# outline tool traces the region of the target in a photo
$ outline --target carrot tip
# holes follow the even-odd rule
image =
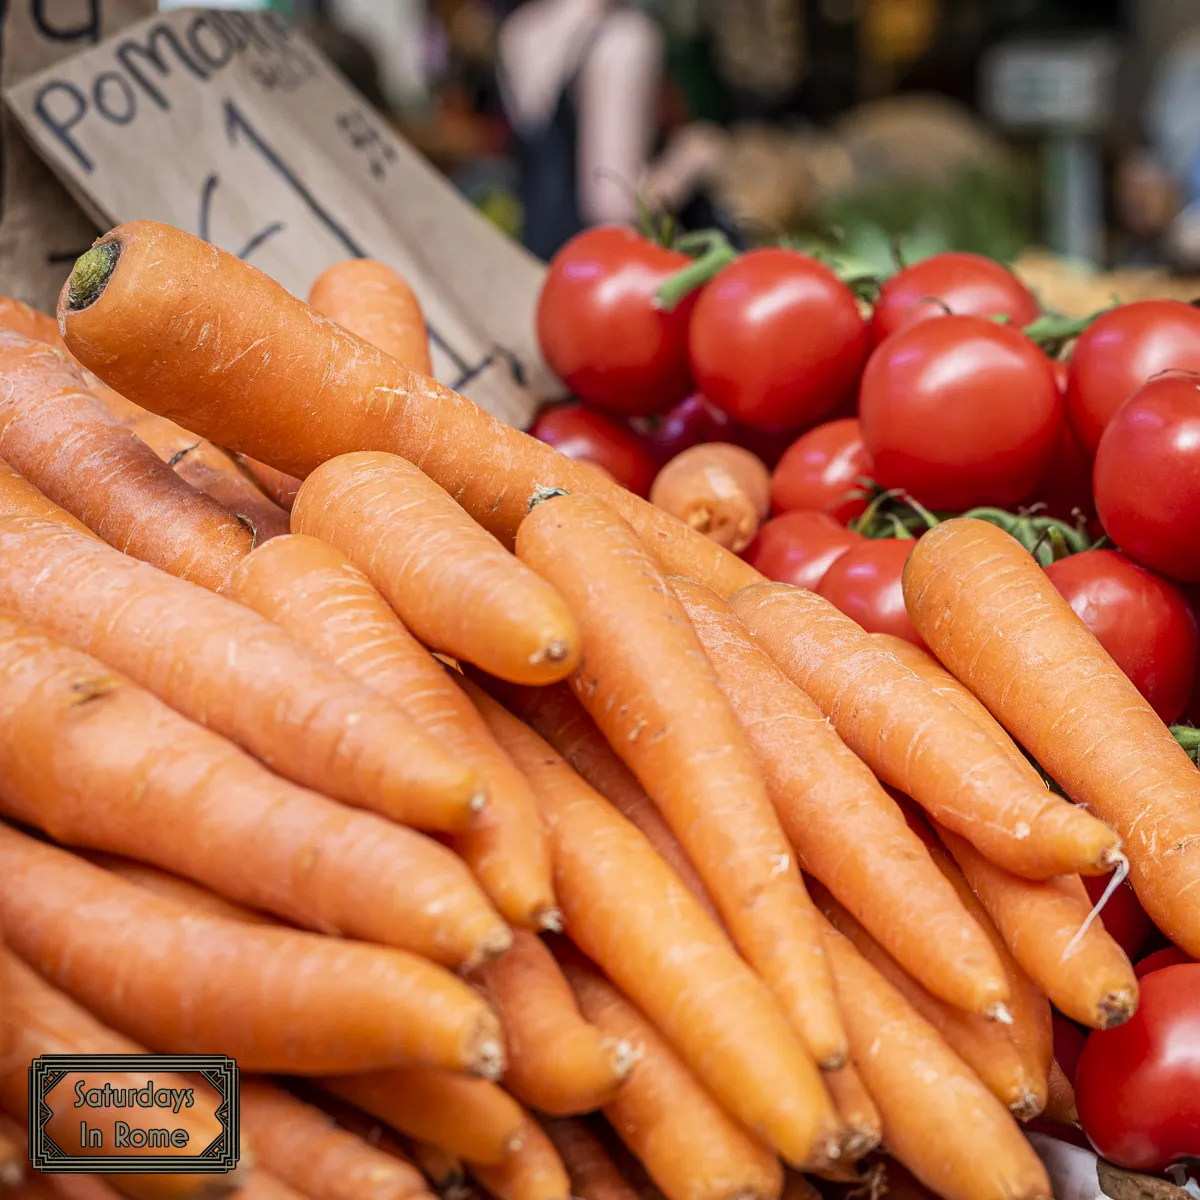
[[[799,1169],[830,1167],[841,1161],[843,1146],[844,1129],[836,1128],[823,1133],[817,1140],[810,1153],[810,1158],[808,1164],[788,1164]]]
[[[838,1051],[821,1059],[818,1063],[820,1070],[824,1072],[834,1072],[843,1068],[846,1064],[848,1057],[848,1048],[843,1048]]]
[[[1026,1122],[1040,1115],[1044,1108],[1044,1099],[1031,1091],[1026,1091],[1010,1103],[1009,1108],[1014,1118],[1021,1122]]]
[[[508,926],[504,925],[489,933],[480,943],[475,953],[460,966],[460,973],[468,974],[475,969],[505,953],[513,944],[513,934]]]
[[[1013,1018],[1008,1006],[1000,1002],[995,1002],[986,1009],[984,1014],[987,1019],[998,1022],[1003,1025],[1010,1026],[1013,1024]]]
[[[557,496],[565,496],[570,494],[565,489],[554,487],[537,488],[532,494],[529,501],[529,511],[532,511],[537,505]]]
[[[120,256],[121,248],[117,241],[104,241],[96,244],[77,259],[71,273],[68,290],[68,306],[73,312],[87,308],[99,298],[107,284]]]
[[[624,1039],[613,1042],[609,1039],[605,1039],[603,1044],[610,1053],[614,1073],[619,1081],[625,1079],[641,1055],[640,1050]]]
[[[1131,989],[1119,989],[1106,995],[1098,1003],[1098,1022],[1096,1027],[1101,1030],[1115,1028],[1129,1020],[1137,1009],[1138,999],[1136,991]]]
[[[572,655],[572,648],[568,643],[562,640],[555,640],[546,645],[543,651],[532,657],[531,662],[536,663],[549,662],[553,663],[565,661]]]
[[[500,1042],[490,1038],[480,1043],[476,1049],[471,1074],[494,1082],[500,1079],[506,1066],[504,1050]]]
[[[483,812],[487,807],[488,801],[486,794],[483,790],[479,790],[472,795],[468,803],[468,810],[473,814],[477,814]]]
[[[563,917],[560,909],[556,907],[551,907],[538,910],[534,915],[534,921],[536,928],[546,932],[561,933],[564,927]]]
[[[858,1128],[848,1128],[842,1133],[840,1141],[840,1152],[842,1159],[848,1162],[856,1161],[878,1148],[882,1140],[881,1135],[878,1131]]]

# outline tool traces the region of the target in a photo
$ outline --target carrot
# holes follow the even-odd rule
[[[498,1022],[468,987],[440,968],[402,952],[290,930],[225,921],[189,911],[68,853],[0,825],[0,919],[13,950],[102,1019],[165,1053],[229,1053],[244,1070],[316,1074],[377,1069],[413,1059],[450,1068],[498,1075],[503,1061]]]
[[[0,1192],[7,1188],[13,1187],[20,1183],[25,1173],[27,1154],[25,1147],[25,1131],[0,1112]]]
[[[807,1177],[795,1171],[787,1171],[785,1178],[782,1200],[821,1200],[821,1194]]]
[[[760,459],[744,448],[726,443],[706,443],[683,450],[661,468],[654,480],[649,497],[652,503],[677,517],[687,525],[736,553],[749,545],[770,509],[770,473]]]
[[[577,1118],[548,1118],[541,1121],[543,1130],[558,1154],[569,1176],[572,1197],[585,1197],[589,1200],[639,1200],[638,1193],[623,1176],[603,1145],[583,1121]]]
[[[1059,1124],[1077,1126],[1079,1122],[1075,1096],[1072,1085],[1056,1061],[1052,1061],[1049,1076],[1049,1096],[1043,1115],[1044,1119]]]
[[[465,1167],[461,1158],[446,1151],[440,1147],[418,1139],[410,1139],[410,1150],[413,1158],[439,1194],[445,1197],[455,1194],[463,1189],[466,1180]]]
[[[550,879],[549,847],[531,787],[495,743],[482,719],[438,662],[409,633],[365,576],[334,548],[300,533],[277,539],[249,554],[232,576],[228,593],[398,706],[432,740],[476,772],[486,788],[487,808],[451,843],[473,871],[501,913],[514,924],[536,928],[557,926],[558,919]]]
[[[478,1162],[499,1163],[518,1146],[526,1117],[518,1104],[494,1083],[449,1072],[415,1067],[402,1067],[386,1071],[327,1078],[321,1082],[332,1093],[366,1111],[399,1132],[437,1146],[448,1153]]]
[[[281,1180],[264,1169],[257,1169],[245,1184],[239,1188],[236,1194],[236,1200],[304,1200],[303,1194],[289,1186]]]
[[[836,1071],[824,1074],[824,1080],[833,1100],[841,1122],[842,1132],[839,1161],[854,1162],[879,1147],[882,1137],[880,1116],[861,1078],[851,1063],[847,1063]]]
[[[312,535],[337,547],[368,576],[411,631],[430,647],[474,663],[490,673],[519,683],[545,684],[565,677],[579,661],[578,631],[568,609],[553,588],[520,563],[455,504],[453,499],[409,462],[394,455],[364,452],[340,456],[317,467],[302,484],[291,513],[292,531]]]
[[[213,589],[221,587],[235,563],[251,549],[252,534],[230,513],[183,482],[145,444],[121,427],[100,401],[86,391],[84,378],[64,355],[50,347],[0,329],[0,372],[7,383],[0,395],[0,452],[9,464],[50,499],[65,508],[111,545],[177,576]]]
[[[335,264],[325,270],[311,286],[308,301],[311,307],[406,366],[427,377],[433,374],[426,326],[419,302],[408,284],[395,270],[383,263],[367,259],[350,259]]]
[[[255,480],[269,498],[281,508],[290,513],[302,480],[283,472],[242,454],[234,453],[233,457]]]
[[[77,532],[92,538],[96,536],[85,526],[74,517],[48,499],[9,465],[0,459],[0,519],[11,516],[32,516],[44,520],[53,520]]]
[[[445,829],[466,825],[480,803],[480,783],[474,772],[442,750],[390,704],[241,605],[187,584],[50,522],[16,517],[0,521],[0,605],[122,672],[180,712],[239,744],[281,775],[340,800],[393,817]]]
[[[972,841],[989,858],[1013,872],[1037,879],[1068,872],[1108,873],[1120,858],[1120,841],[1105,824],[1036,786],[980,728],[822,597],[789,585],[767,584],[747,589],[732,599],[733,608],[792,681],[808,692],[848,746],[884,781],[909,795],[942,824]]]
[[[526,1119],[518,1146],[497,1164],[468,1163],[471,1173],[496,1200],[571,1200],[571,1182],[566,1169],[553,1145],[536,1120],[531,1116]]]
[[[620,1039],[608,1038],[582,1018],[573,994],[550,950],[532,932],[516,931],[512,948],[481,970],[482,991],[501,1021],[508,1063],[504,1085],[526,1106],[550,1115],[565,1116],[594,1111],[613,1097],[632,1066],[631,1046]]]
[[[398,1200],[429,1197],[424,1179],[414,1165],[375,1148],[356,1135],[340,1127],[325,1113],[264,1080],[242,1077],[240,1084],[240,1118],[253,1143],[257,1158],[265,1168],[312,1200]]]
[[[637,1065],[616,1098],[603,1110],[617,1134],[644,1166],[667,1200],[727,1200],[778,1197],[783,1180],[779,1160],[722,1109],[701,1085],[649,1021],[580,956],[566,952],[563,967],[585,1014],[611,1036],[628,1040],[638,1055]]]
[[[867,766],[843,743],[814,702],[784,675],[727,605],[708,589],[673,578],[670,583],[682,602],[762,769],[769,796],[804,870],[822,881],[906,970],[934,995],[965,1010],[984,1013],[1007,998],[1007,983],[995,951],[926,854],[895,803],[884,792]]]
[[[473,685],[464,685],[499,741],[531,781],[550,830],[556,885],[570,937],[658,1027],[680,1056],[730,1112],[796,1164],[827,1156],[836,1133],[836,1118],[817,1071],[769,993],[637,829],[582,780],[539,737]]]
[[[1027,1069],[1025,1057],[1009,1035],[1006,1025],[955,1008],[935,997],[910,978],[847,911],[817,884],[813,893],[833,926],[852,943],[860,955],[940,1034],[947,1044],[978,1076],[991,1092],[1021,1120],[1036,1116],[1045,1104],[1045,1082]]]
[[[1200,774],[1162,722],[1063,599],[1034,559],[1009,535],[984,521],[955,519],[938,526],[932,540],[921,539],[903,574],[906,603],[922,638],[952,672],[965,683],[1072,798],[1112,826],[1125,839],[1134,891],[1157,926],[1190,955],[1200,955],[1200,911],[1191,895],[1200,884]]]
[[[499,421],[437,382],[406,367],[316,313],[260,271],[188,234],[157,222],[136,221],[115,228],[78,260],[58,302],[64,337],[73,354],[115,388],[144,407],[168,414],[203,436],[301,478],[326,459],[361,449],[385,450],[408,457],[506,545],[511,545],[532,491],[545,485],[596,492],[630,521],[668,571],[707,583],[724,596],[762,577],[746,563],[658,509],[616,485],[608,485],[546,445]]]
[[[708,891],[675,836],[629,768],[616,755],[590,717],[565,683],[539,688],[510,685],[490,677],[474,675],[476,682],[538,732],[582,777],[643,833],[709,916],[719,923],[720,919]]]
[[[553,495],[537,499],[517,535],[517,555],[562,592],[580,624],[585,658],[570,684],[609,742],[642,783],[703,878],[739,951],[764,979],[818,1063],[832,1069],[845,1060],[846,1047],[828,967],[823,958],[812,905],[806,893],[794,855],[770,801],[756,760],[683,608],[629,525],[600,501],[588,496]]]
[[[26,338],[50,345],[64,354],[68,353],[62,338],[55,318],[39,311],[19,300],[11,297],[0,295],[0,329],[5,329],[19,334]]]
[[[836,975],[853,1060],[879,1110],[885,1145],[918,1179],[945,1200],[1017,1200],[1050,1197],[1052,1191],[1043,1166],[1004,1107],[944,1042],[935,1029],[909,1007],[902,995],[856,952],[849,941],[830,927],[826,941]]]
[[[370,814],[348,808],[279,779],[222,738],[190,722],[87,655],[61,645],[34,628],[0,615],[0,811],[65,841],[143,859],[207,885],[234,900],[324,932],[348,934],[426,955],[448,965],[473,965],[508,945],[510,934],[455,855],[435,842]]]

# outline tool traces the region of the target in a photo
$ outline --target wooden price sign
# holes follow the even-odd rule
[[[137,218],[157,219],[190,231],[251,263],[303,298],[321,270],[347,257],[375,257],[395,267],[415,289],[429,324],[435,375],[505,421],[526,428],[540,402],[561,392],[539,358],[533,312],[545,267],[488,223],[372,109],[309,42],[275,13],[180,9],[144,20],[5,89],[6,104],[38,152],[102,227]]]

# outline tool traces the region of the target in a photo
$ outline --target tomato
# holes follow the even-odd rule
[[[685,398],[660,416],[636,417],[630,419],[630,426],[656,462],[662,465],[684,450],[705,442],[729,440],[730,421],[727,415],[716,408],[701,395],[697,393]]]
[[[1138,980],[1153,972],[1172,966],[1191,963],[1194,961],[1183,951],[1173,946],[1169,946],[1152,953],[1141,959],[1134,967],[1135,974]]]
[[[1080,1057],[1075,1083],[1079,1121],[1098,1154],[1118,1166],[1141,1172],[1161,1172],[1177,1159],[1200,1154],[1200,965],[1177,965],[1146,975],[1140,982],[1140,1004],[1132,1019],[1114,1029],[1091,1032]]]
[[[743,556],[752,566],[770,579],[813,590],[817,588],[827,570],[842,554],[868,540],[864,536],[841,525],[825,514],[805,511],[783,513],[765,522]]]
[[[773,510],[778,512],[802,509],[826,512],[837,521],[844,523],[861,514],[867,506],[867,498],[848,498],[848,493],[861,489],[860,479],[871,477],[872,465],[862,440],[861,428],[857,419],[844,418],[820,425],[804,434],[790,445],[781,458],[773,474],[771,496]]]
[[[950,313],[983,317],[1003,315],[1018,329],[1028,325],[1038,316],[1040,310],[1036,297],[1006,266],[992,259],[966,252],[943,252],[899,270],[882,284],[875,304],[870,327],[872,345],[876,346],[891,334],[918,322]]]
[[[866,539],[863,544],[855,546],[835,560],[826,572],[816,590],[822,596],[868,631],[891,634],[924,647],[906,611],[901,584],[901,573],[915,542],[909,539]]]
[[[958,511],[980,505],[1010,506],[1027,497],[1045,473],[1055,449],[1062,421],[1062,402],[1046,355],[1021,332],[975,316],[947,316],[917,323],[885,340],[873,353],[864,372],[860,392],[860,418],[866,447],[874,464],[876,481],[886,488],[903,488],[928,507]]]
[[[687,329],[697,293],[688,296],[671,313],[655,308],[655,293],[660,286],[692,261],[685,255],[662,248],[624,227],[598,227],[581,233],[567,242],[551,261],[539,297],[536,314],[538,338],[547,364],[579,399],[616,413],[643,414],[667,410],[692,390],[687,359]]]
[[[1077,512],[1094,520],[1095,506],[1092,494],[1092,467],[1068,422],[1063,420],[1049,465],[1042,479],[1027,499],[1028,504],[1042,504],[1046,514],[1074,524]]]
[[[1143,909],[1129,881],[1123,881],[1110,898],[1100,914],[1100,919],[1106,931],[1121,948],[1131,961],[1136,959],[1154,930],[1153,924]],[[1110,880],[1111,876],[1085,876],[1082,881],[1093,903],[1098,902]]]
[[[1166,724],[1177,722],[1188,703],[1195,683],[1197,654],[1200,646],[1196,623],[1183,593],[1177,586],[1110,549],[1096,549],[1074,554],[1045,567],[1049,579]]]
[[[1200,310],[1176,300],[1146,300],[1120,306],[1099,316],[1078,338],[1071,355],[1067,394],[1067,415],[1086,453],[1094,456],[1103,431],[1125,401],[1155,375],[1171,368],[1200,372]]]
[[[1086,1040],[1087,1034],[1079,1025],[1064,1016],[1056,1010],[1052,1010],[1053,1046],[1053,1056],[1069,1082],[1074,1083],[1079,1058]]]
[[[1200,582],[1200,380],[1186,374],[1169,374],[1147,383],[1123,406],[1104,432],[1095,459],[1093,482],[1098,516],[1109,536],[1128,555],[1148,567],[1181,582]]]
[[[600,413],[578,404],[566,404],[549,407],[540,414],[531,430],[532,435],[553,446],[569,458],[590,462],[604,468],[623,486],[642,496],[647,496],[656,472],[656,463],[632,433]]]
[[[799,430],[826,418],[853,391],[867,351],[867,329],[854,294],[823,263],[788,249],[766,248],[750,251],[719,272],[699,296],[692,315],[688,338],[692,373],[701,391],[719,408],[750,428],[772,431]]]

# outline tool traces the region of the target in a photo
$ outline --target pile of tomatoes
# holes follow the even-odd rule
[[[1074,330],[1041,311],[1037,298],[1004,265],[975,255],[945,252],[901,268],[874,288],[869,302],[824,263],[788,248],[764,248],[733,256],[706,278],[689,256],[625,229],[600,228],[575,237],[551,263],[539,304],[538,329],[544,356],[577,400],[542,412],[532,432],[569,455],[596,463],[628,488],[646,496],[663,463],[696,443],[720,441],[750,448],[772,471],[772,514],[743,554],[763,575],[816,590],[868,629],[920,640],[904,609],[899,577],[915,537],[942,518],[965,511],[1000,523],[1027,542],[1059,590],[1166,723],[1199,723],[1200,503],[1200,309],[1177,301],[1153,300],[1114,306]],[[1081,1124],[1098,1153],[1125,1167],[1155,1171],[1200,1148],[1200,969],[1154,930],[1128,886],[1121,886],[1102,918],[1144,974],[1142,1007],[1125,1027],[1090,1035],[1057,1016],[1056,1056],[1076,1087]],[[681,300],[671,286],[683,272],[699,279]]]

